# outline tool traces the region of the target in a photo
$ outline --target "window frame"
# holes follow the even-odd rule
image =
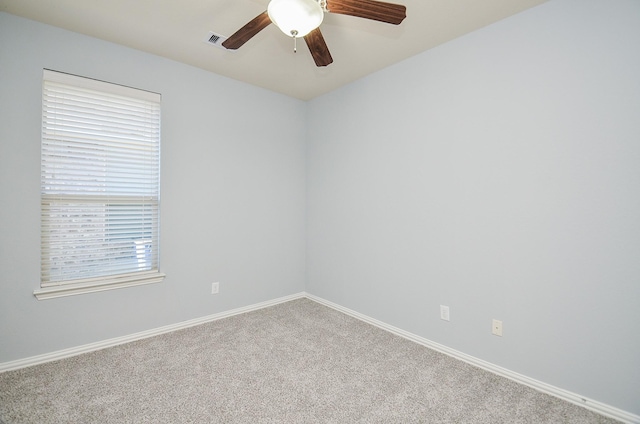
[[[41,279],[40,288],[33,291],[36,298],[41,300],[161,282],[165,276],[160,270],[160,166],[161,94],[65,73],[44,69],[42,95],[41,180]],[[111,96],[123,96],[130,100],[149,102],[157,115],[157,125],[152,128],[158,134],[152,138],[152,146],[155,164],[150,179],[153,183],[153,195],[137,194],[132,196],[106,193],[112,190],[106,182],[103,193],[86,193],[72,189],[66,192],[64,187],[52,194],[45,173],[45,158],[51,161],[51,154],[45,151],[45,124],[50,125],[50,118],[45,116],[46,87],[51,83],[60,84],[77,89],[88,90]],[[52,211],[51,203],[58,202],[55,206],[68,213],[65,207],[70,208],[71,200],[75,198],[93,213],[93,207],[98,211],[102,210],[107,221],[113,218],[111,210],[120,206],[128,210],[132,207],[126,203],[137,200],[134,206],[151,209],[154,223],[150,224],[142,219],[143,224],[134,223],[133,234],[147,234],[151,230],[151,239],[123,239],[125,243],[129,241],[133,242],[133,258],[117,259],[128,268],[121,273],[117,272],[118,263],[111,261],[100,269],[112,272],[108,274],[94,276],[89,273],[82,275],[90,263],[75,259],[73,266],[80,278],[67,279],[59,275],[52,279],[50,272],[52,258],[48,250],[56,245],[52,241]],[[105,239],[109,239],[109,230],[99,230],[95,232]],[[153,257],[148,260],[140,250],[147,249],[148,244]],[[145,211],[134,214],[135,218],[146,217],[149,212]],[[76,144],[96,145],[96,142],[80,141],[75,140]],[[141,271],[133,271],[136,262],[143,265]],[[72,143],[66,140],[60,142],[66,149]],[[133,183],[133,177],[127,177],[126,188]],[[96,110],[88,106],[84,110],[95,114]],[[64,224],[69,225],[70,218],[60,218]],[[99,137],[106,136],[99,130],[95,130]],[[122,182],[122,177],[118,175],[118,184]],[[145,203],[140,203],[140,198],[145,198]],[[100,120],[107,114],[99,114]],[[79,180],[63,180],[75,183]],[[114,153],[107,151],[104,156]],[[96,206],[86,206],[93,202]],[[113,243],[110,239],[105,245]],[[77,244],[80,239],[73,239]],[[64,230],[70,231],[68,226]]]

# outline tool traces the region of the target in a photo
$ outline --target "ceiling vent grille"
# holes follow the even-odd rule
[[[206,37],[203,41],[206,43],[214,46],[224,50],[228,50],[221,44],[229,37],[225,37],[221,35],[210,31]]]

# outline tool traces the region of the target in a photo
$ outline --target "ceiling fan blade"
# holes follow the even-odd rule
[[[316,28],[304,37],[306,43],[317,66],[320,67],[326,66],[332,63],[333,60],[323,36],[319,28]]]
[[[233,50],[238,49],[272,22],[268,15],[267,10],[249,22],[233,34],[225,41],[222,44],[225,48]]]
[[[372,0],[327,0],[327,10],[332,13],[354,16],[383,22],[397,25],[401,23],[406,16],[406,7],[402,5]]]

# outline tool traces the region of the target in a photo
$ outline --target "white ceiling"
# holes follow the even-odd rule
[[[398,26],[342,15],[326,14],[321,29],[334,61],[326,68],[317,68],[303,40],[298,46],[298,52],[293,54],[293,40],[282,33],[272,24],[236,51],[226,51],[204,42],[210,31],[227,37],[267,8],[268,0],[0,0],[0,11],[6,12],[155,54],[303,100],[307,100],[330,91],[366,75],[421,52],[546,1],[542,0],[392,0],[407,6],[407,18]]]

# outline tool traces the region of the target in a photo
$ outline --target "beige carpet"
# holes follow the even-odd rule
[[[0,420],[7,424],[31,423],[369,423],[614,423],[610,419],[466,364],[389,333],[307,299],[301,299],[176,332],[63,360],[0,374]]]

